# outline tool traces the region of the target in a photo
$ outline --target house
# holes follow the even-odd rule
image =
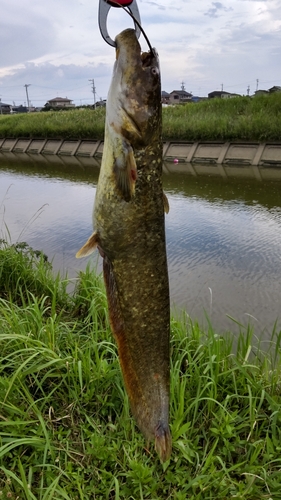
[[[169,102],[170,94],[165,91],[162,91],[161,94],[161,100],[162,104],[169,104]]]
[[[104,100],[100,99],[100,100],[96,102],[93,106],[91,106],[92,108],[97,107],[95,108],[100,107],[105,107],[106,105],[106,100]]]
[[[47,106],[49,106],[52,108],[66,108],[75,107],[74,103],[73,105],[71,100],[67,98],[57,97],[47,101]]]
[[[194,96],[191,97],[191,102],[196,103],[200,102],[200,101],[208,99],[206,97]]]
[[[270,93],[281,92],[281,86],[274,86],[270,88],[269,91]]]
[[[0,100],[0,114],[10,114],[11,110],[11,105],[5,103],[1,101],[1,98]]]
[[[208,99],[217,98],[221,98],[225,99],[226,98],[241,97],[239,94],[231,93],[224,91],[214,91],[209,93],[208,94]]]
[[[21,105],[17,106],[12,106],[11,111],[11,113],[27,113],[29,110],[30,109],[26,106]]]
[[[266,95],[270,92],[268,90],[264,90],[260,89],[260,90],[255,91],[254,96]]]
[[[183,90],[173,90],[169,95],[169,104],[176,104],[190,102],[191,100],[192,94]]]

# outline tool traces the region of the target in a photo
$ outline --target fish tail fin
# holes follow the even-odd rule
[[[170,457],[172,450],[172,440],[170,431],[169,426],[163,423],[164,422],[159,422],[155,432],[155,449],[158,454],[160,459],[163,463],[167,461]]]
[[[98,239],[97,234],[98,233],[94,232],[83,246],[76,254],[76,258],[79,258],[89,256],[96,248],[98,244]]]
[[[130,201],[135,192],[135,184],[137,177],[137,168],[135,159],[132,147],[125,144],[123,148],[122,154],[116,158],[115,165],[115,171],[117,186],[123,197],[126,201]]]

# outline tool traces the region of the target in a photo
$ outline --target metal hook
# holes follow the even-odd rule
[[[136,0],[132,0],[131,3],[122,1],[122,5],[118,4],[118,0],[115,6],[114,1],[111,3],[108,2],[108,0],[100,0],[99,5],[99,26],[101,34],[105,41],[110,45],[114,47],[116,46],[115,42],[111,38],[108,33],[107,28],[107,17],[110,9],[113,5],[116,7],[127,7],[140,26],[141,24],[140,15]],[[141,33],[141,29],[136,22],[134,22],[136,34],[137,38],[139,38]]]

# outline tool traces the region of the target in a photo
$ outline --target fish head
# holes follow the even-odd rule
[[[107,121],[109,126],[113,126],[117,132],[123,136],[134,147],[142,147],[151,142],[154,137],[158,140],[161,133],[161,88],[159,58],[155,48],[147,52],[142,52],[141,48],[134,29],[126,29],[116,36],[115,40],[116,44],[116,58],[111,85],[109,91],[107,105]]]

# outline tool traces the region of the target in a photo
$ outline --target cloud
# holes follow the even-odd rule
[[[224,83],[225,90],[245,93],[248,84],[253,85],[257,77],[262,82],[269,82],[269,86],[281,84],[281,67],[276,63],[281,43],[281,9],[280,0],[234,0],[190,2],[183,0],[138,0],[143,27],[151,42],[158,50],[160,57],[163,87],[167,91],[178,88],[182,80],[186,82],[186,88],[202,95],[218,88]],[[24,0],[2,0],[0,25],[0,41],[2,49],[0,55],[0,94],[4,102],[14,101],[24,102],[24,83],[30,83],[30,95],[36,104],[44,104],[54,93],[68,96],[78,104],[93,100],[89,79],[94,78],[99,97],[106,98],[115,57],[114,49],[105,43],[100,34],[98,24],[98,0],[65,0],[44,2]],[[111,8],[108,18],[108,30],[112,38],[124,28],[133,26],[132,20],[120,9]],[[141,43],[146,50],[146,44],[142,36]]]
[[[56,49],[56,33],[52,23],[34,15],[31,20],[29,18],[25,24],[17,19],[12,23],[10,22],[5,22],[5,15],[3,18],[1,12],[0,25],[0,46],[2,47],[1,52],[1,67],[17,65],[27,60],[39,57],[46,53],[46,50],[51,51]],[[40,36],[38,36],[38,28],[34,29],[34,25],[40,27]]]
[[[162,5],[155,3],[157,2],[150,1],[145,2],[150,5],[154,6],[158,9],[160,10],[164,10],[165,12],[166,8]]]
[[[214,7],[209,8],[207,12],[203,15],[215,18],[219,16],[219,12],[229,12],[233,10],[232,6],[228,8],[223,6],[223,4],[219,2],[212,2],[212,6]]]
[[[13,73],[8,75],[1,80],[0,92],[8,96],[4,101],[11,102],[15,101],[17,105],[25,100],[25,91],[23,82],[30,83],[29,92],[29,96],[33,105],[37,106],[45,104],[47,100],[57,96],[67,97],[75,101],[79,104],[93,103],[93,96],[89,79],[98,74],[96,81],[96,86],[98,94],[98,98],[105,98],[106,94],[102,95],[101,90],[105,83],[101,83],[110,79],[111,71],[111,66],[102,63],[98,64],[90,63],[79,66],[74,64],[62,64],[58,66],[47,62],[42,64],[28,63],[17,69]]]

